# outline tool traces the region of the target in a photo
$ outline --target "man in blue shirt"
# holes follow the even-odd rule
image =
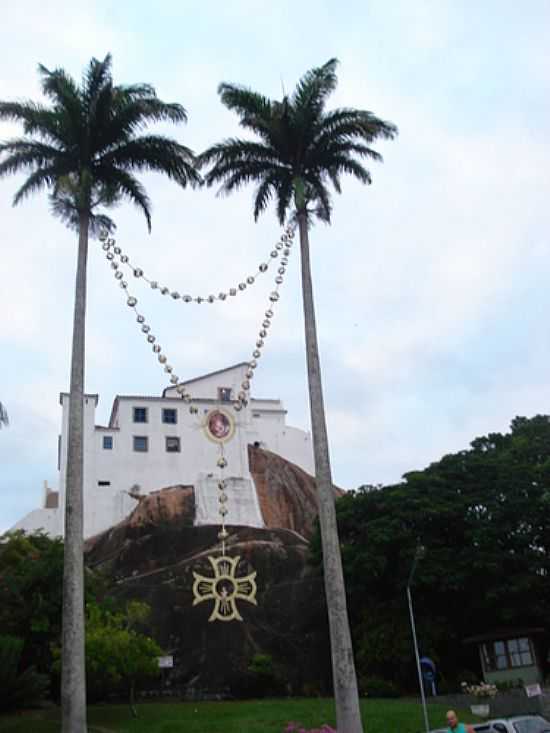
[[[472,726],[465,724],[459,722],[458,717],[455,711],[449,710],[446,715],[446,719],[449,726],[448,731],[451,733],[475,733],[475,732]]]

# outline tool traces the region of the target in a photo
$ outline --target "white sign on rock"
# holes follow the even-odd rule
[[[173,668],[174,664],[172,655],[170,655],[166,656],[158,657],[158,664],[159,668]]]
[[[525,688],[526,693],[527,697],[531,697],[540,696],[542,693],[540,684],[536,684],[526,685]]]

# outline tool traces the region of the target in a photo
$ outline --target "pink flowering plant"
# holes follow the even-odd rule
[[[321,728],[307,729],[303,727],[301,723],[289,722],[282,733],[338,733],[335,729],[330,726],[326,724],[322,725]]]

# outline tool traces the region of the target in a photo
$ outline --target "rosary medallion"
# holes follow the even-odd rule
[[[208,600],[214,600],[214,607],[209,618],[210,623],[217,620],[222,621],[243,620],[236,605],[239,599],[257,606],[256,595],[257,587],[255,582],[256,572],[238,578],[236,573],[240,557],[231,557],[223,555],[217,558],[209,556],[208,559],[212,566],[214,573],[213,577],[207,577],[195,572],[193,574],[195,579],[193,584],[194,606]]]

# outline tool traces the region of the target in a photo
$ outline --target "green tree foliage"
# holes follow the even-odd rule
[[[41,673],[50,674],[52,665],[52,646],[58,645],[61,633],[62,588],[64,547],[61,539],[53,539],[41,532],[29,534],[18,531],[3,535],[0,539],[0,628],[3,633],[18,638],[22,644],[20,665],[24,668],[32,664]],[[86,597],[89,604],[99,599],[106,608],[114,608],[113,602],[105,596],[106,582],[100,575],[86,570]]]
[[[133,709],[134,696],[136,685],[159,676],[158,657],[162,655],[162,650],[151,638],[138,630],[148,619],[151,609],[146,605],[132,600],[123,612],[112,612],[94,604],[89,604],[87,608],[86,641],[86,672],[90,699],[105,699],[109,693],[128,694]]]
[[[379,675],[411,689],[415,684],[413,653],[406,605],[405,588],[416,546],[420,541],[428,551],[416,570],[413,592],[421,651],[436,659],[449,679],[461,674],[465,668],[477,668],[476,650],[461,643],[465,637],[504,627],[547,626],[550,601],[550,416],[537,416],[531,419],[520,417],[513,420],[510,434],[497,433],[475,439],[470,448],[447,456],[423,470],[407,473],[402,483],[377,489],[369,486],[346,495],[337,502],[338,519],[354,635],[357,642],[359,668],[363,674]],[[314,552],[320,561],[320,544],[318,536],[314,542]]]
[[[61,631],[61,595],[63,568],[63,544],[61,540],[53,540],[42,533],[26,534],[21,531],[2,536],[0,543],[0,627],[4,633],[9,634],[24,640],[23,659],[31,661],[42,671],[47,672],[51,661],[50,643],[58,639]]]
[[[22,706],[30,706],[38,702],[46,695],[49,685],[48,675],[38,674],[33,666],[22,666],[22,660],[23,640],[11,636],[1,635],[0,640],[0,711],[15,709]]]

